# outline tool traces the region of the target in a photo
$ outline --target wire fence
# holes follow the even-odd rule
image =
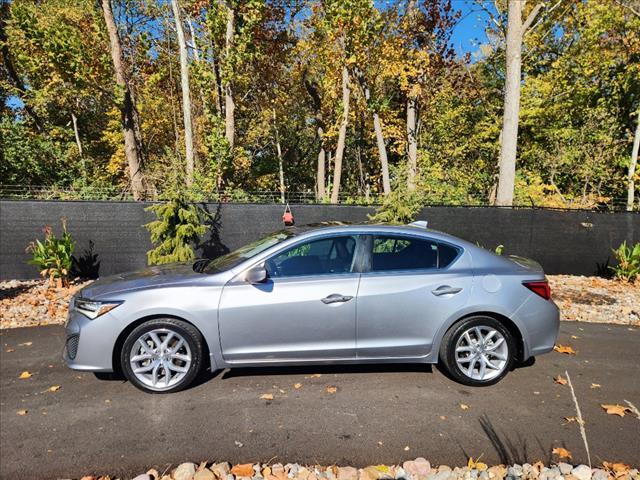
[[[31,185],[0,185],[0,198],[15,200],[51,200],[84,201],[135,201],[131,191],[114,188]],[[257,190],[253,191],[235,190],[198,192],[195,197],[198,201],[214,203],[238,203],[269,204],[282,203],[282,195],[280,191]],[[587,204],[577,201],[568,201],[560,205],[551,206],[531,199],[527,202],[520,202],[513,208],[535,208],[561,210],[621,211],[627,210],[627,198],[608,198],[598,203]],[[490,207],[494,205],[485,198],[470,195],[463,198],[452,199],[442,196],[428,195],[424,206]],[[339,196],[339,204],[373,206],[382,204],[384,196],[380,194],[365,194],[354,192],[341,192]],[[329,198],[319,198],[314,191],[285,191],[284,201],[293,204],[316,204],[329,203]],[[162,192],[156,190],[154,198],[163,199]],[[637,212],[640,202],[636,200],[633,211]]]

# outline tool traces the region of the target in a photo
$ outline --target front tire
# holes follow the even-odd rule
[[[456,381],[469,386],[488,386],[499,382],[513,367],[516,356],[516,343],[512,334],[502,323],[494,318],[486,316],[472,316],[459,321],[450,328],[443,338],[440,350],[440,359],[446,370]]]
[[[128,336],[121,351],[121,365],[123,373],[132,384],[143,391],[151,393],[170,393],[179,391],[189,386],[201,371],[203,363],[203,338],[199,331],[189,323],[173,318],[163,318],[150,320],[136,327]]]

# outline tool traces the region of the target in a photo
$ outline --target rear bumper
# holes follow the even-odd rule
[[[553,349],[557,339],[559,331],[560,319],[560,313],[556,304],[551,300],[546,300],[532,293],[515,314],[523,330],[524,348],[523,361],[531,357],[549,352]]]
[[[95,320],[91,320],[78,312],[70,311],[65,328],[65,344],[63,350],[63,359],[68,367],[75,370],[99,372],[113,372],[113,347],[116,341],[114,337],[115,328],[109,328],[109,320],[115,321],[108,313]]]

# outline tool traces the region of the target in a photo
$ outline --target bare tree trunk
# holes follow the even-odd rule
[[[192,48],[196,62],[200,63],[200,56],[199,51],[196,40],[195,31],[192,20],[191,16],[187,16],[187,21],[189,28],[191,43]]]
[[[511,206],[513,202],[515,179],[517,144],[521,75],[522,19],[522,5],[520,0],[509,0],[508,9],[508,21],[506,45],[506,70],[503,123],[498,185],[496,200],[496,204],[500,206]]]
[[[518,126],[519,120],[521,73],[521,53],[524,34],[530,26],[541,8],[542,4],[537,5],[531,12],[523,24],[522,17],[522,9],[525,2],[521,0],[509,0],[508,7],[508,18],[506,42],[506,72],[504,102],[503,125],[501,136],[501,147],[496,205],[503,206],[512,206],[514,194],[517,150]]]
[[[76,115],[73,113],[71,113],[71,116],[74,133],[76,143],[78,148],[79,155],[82,159],[83,155],[83,151],[78,128]]]
[[[342,92],[343,114],[339,130],[338,140],[336,150],[334,168],[334,173],[333,186],[331,196],[331,203],[334,204],[338,203],[340,189],[342,164],[345,146],[349,114],[350,91],[348,70],[345,64],[342,73]]]
[[[634,202],[635,192],[635,184],[634,180],[638,159],[638,155],[640,147],[640,111],[639,111],[632,152],[628,173],[627,209],[627,211],[632,211]]]
[[[391,192],[387,152],[384,137],[378,112],[374,110],[372,114],[374,129],[378,151],[381,168],[384,195],[388,195]],[[360,83],[364,91],[365,99],[368,105],[370,104],[370,90],[363,74],[357,71],[357,73]]]
[[[406,119],[407,141],[407,186],[408,190],[413,191],[416,187],[417,165],[417,108],[418,104],[417,85],[413,85],[409,90],[406,105]],[[416,5],[416,0],[409,0],[407,6],[405,15],[410,27],[415,23]]]
[[[325,182],[325,161],[326,153],[324,143],[324,132],[322,126],[318,126],[317,131],[320,143],[320,147],[317,160],[317,166],[316,187],[317,199],[320,200],[324,199],[326,195]]]
[[[235,133],[235,105],[233,95],[233,91],[230,78],[225,78],[224,81],[225,105],[225,135],[231,151],[234,147]],[[234,37],[234,18],[235,12],[228,3],[227,6],[227,18],[225,39],[226,55],[227,62],[230,61],[231,55],[231,51],[233,47]]]
[[[191,106],[190,91],[188,53],[178,0],[171,0],[172,9],[174,15],[179,51],[181,74],[182,105],[183,109],[183,118],[185,142],[186,180],[186,186],[191,186],[193,181],[194,165],[193,136],[191,113]]]
[[[417,166],[417,95],[410,94],[407,100],[406,124],[407,132],[407,158],[408,162],[407,181],[407,188],[411,191],[415,190],[416,186]]]
[[[124,89],[124,99],[121,108],[123,129],[125,145],[125,154],[128,163],[132,194],[136,200],[145,198],[147,191],[146,181],[143,170],[142,148],[136,134],[139,130],[138,120],[135,110],[131,89],[127,79],[125,63],[120,40],[112,9],[111,0],[101,0],[101,4],[110,42],[111,55],[117,84]]]
[[[285,184],[284,180],[283,159],[277,124],[276,112],[273,108],[272,115],[274,128],[275,140],[275,144],[277,153],[279,170],[280,195],[281,199],[281,203],[285,204]]]

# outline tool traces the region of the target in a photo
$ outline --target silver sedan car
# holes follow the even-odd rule
[[[427,229],[424,222],[405,226],[327,224],[288,228],[213,260],[162,266],[100,279],[81,290],[71,301],[66,330],[65,361],[71,369],[99,372],[122,372],[133,385],[147,392],[174,392],[189,386],[203,369],[267,366],[395,362],[412,363],[439,363],[450,377],[466,385],[483,386],[498,382],[517,364],[553,349],[559,326],[559,310],[550,298],[550,290],[541,265],[524,257],[502,257],[453,236]]]

